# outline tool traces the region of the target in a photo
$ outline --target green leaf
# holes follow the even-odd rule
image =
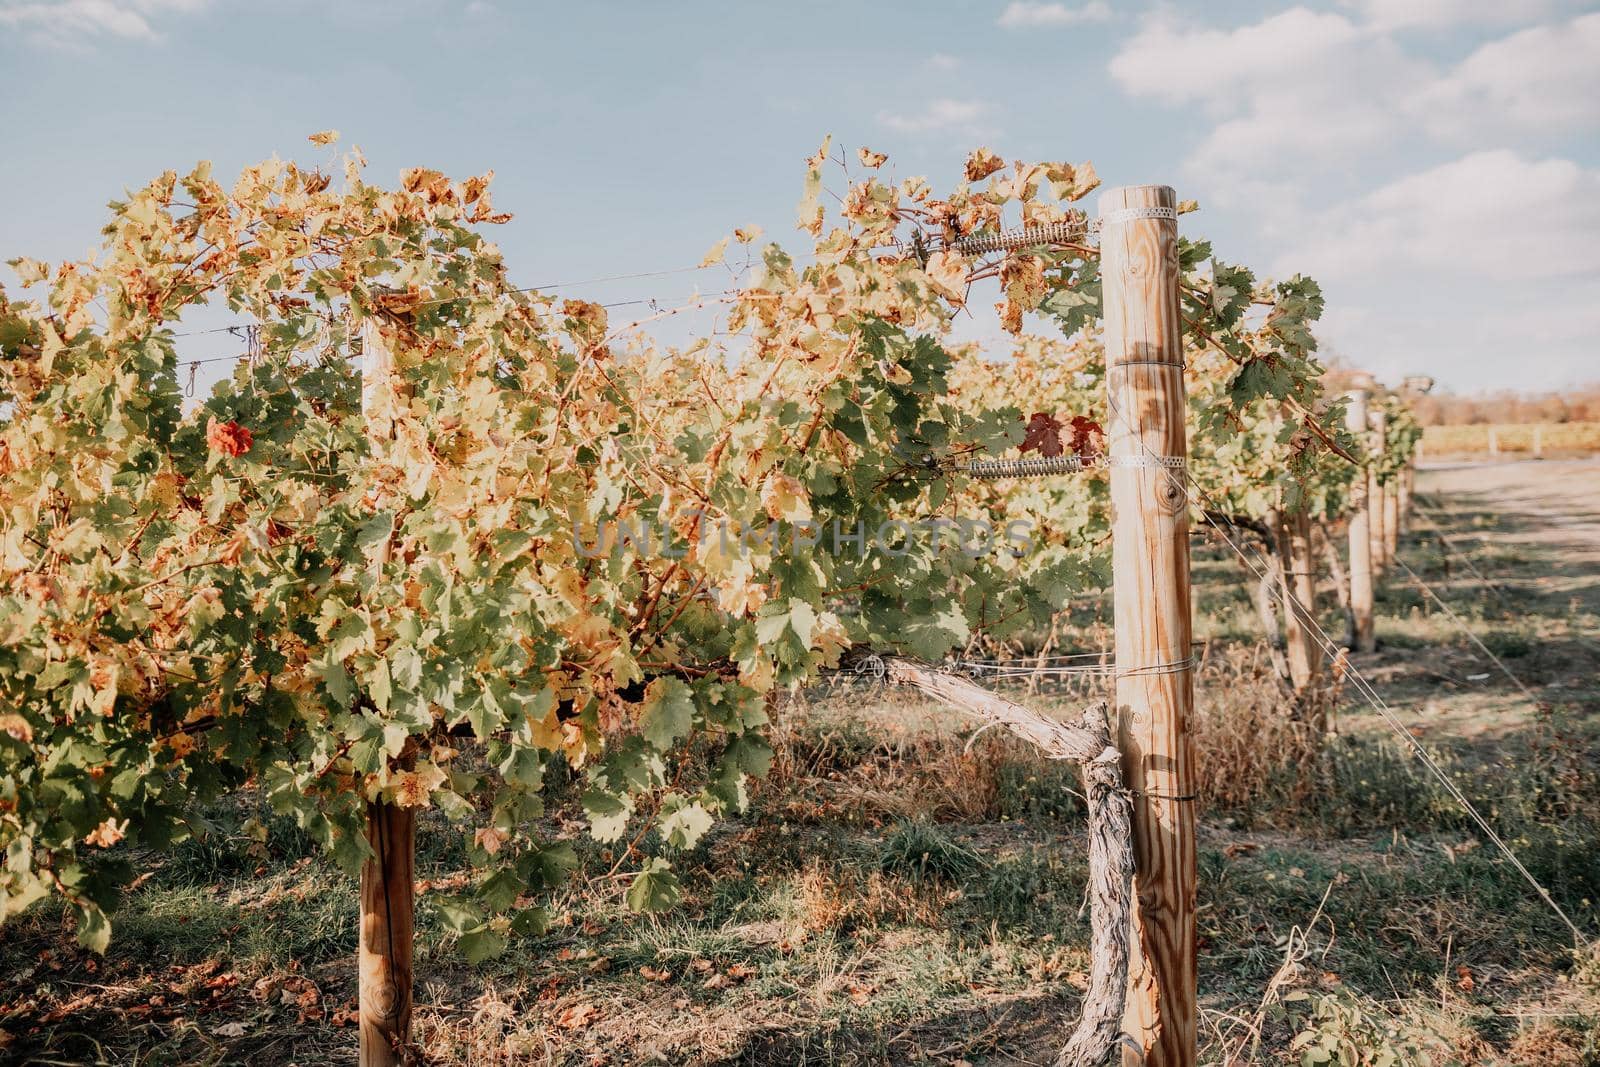
[[[76,908],[77,922],[77,940],[84,947],[98,954],[104,954],[109,944],[112,932],[112,926],[108,914],[98,906],[91,904],[81,904]]]
[[[459,897],[447,897],[435,901],[433,905],[442,923],[449,932],[460,934],[480,926],[483,921],[483,910],[475,904]]]
[[[597,841],[604,842],[614,841],[622,836],[633,810],[631,798],[617,794],[594,783],[583,794],[582,805],[590,821],[591,834]]]
[[[550,917],[546,908],[537,905],[518,910],[511,917],[511,930],[520,936],[538,936],[546,932]]]
[[[692,727],[694,707],[692,691],[685,683],[675,678],[661,677],[652,681],[647,688],[639,720],[642,733],[652,746],[661,751],[669,748],[674,740],[687,735]]]
[[[680,796],[671,796],[663,802],[659,823],[661,834],[671,847],[686,849],[693,848],[714,823],[714,817],[697,801],[688,801]]]
[[[631,885],[627,894],[627,905],[631,910],[641,913],[652,913],[666,910],[676,905],[681,900],[681,887],[668,862],[659,858],[650,858]]]
[[[507,946],[507,939],[486,925],[461,936],[458,943],[460,949],[469,962],[476,964],[495,957],[504,952]]]

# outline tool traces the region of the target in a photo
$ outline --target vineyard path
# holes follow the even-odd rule
[[[1557,703],[1591,715],[1600,708],[1600,459],[1428,465],[1418,472],[1417,488],[1425,506],[1402,555],[1544,703]],[[1492,739],[1527,725],[1537,708],[1482,653],[1467,643],[1445,617],[1435,613],[1428,619],[1395,620],[1397,646],[1380,652],[1374,671],[1399,711],[1423,733]],[[1426,603],[1401,569],[1386,578],[1391,595]],[[1452,551],[1441,551],[1436,533],[1442,528]],[[1463,557],[1488,580],[1488,588]]]

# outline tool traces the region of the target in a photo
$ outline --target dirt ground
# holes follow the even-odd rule
[[[1592,610],[1600,610],[1600,459],[1461,464],[1424,468],[1416,486],[1423,495],[1424,513],[1444,505],[1456,517],[1475,509],[1498,516],[1498,522],[1454,539],[1470,551],[1492,545],[1500,549],[1518,549],[1549,562],[1551,573],[1499,582],[1523,596],[1546,599],[1577,598]]]

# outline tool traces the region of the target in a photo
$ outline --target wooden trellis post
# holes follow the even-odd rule
[[[1126,782],[1134,796],[1135,902],[1133,949],[1124,1029],[1145,1052],[1146,1067],[1193,1067],[1197,1035],[1196,979],[1194,754],[1189,728],[1193,705],[1183,349],[1178,284],[1176,197],[1170,186],[1137,186],[1110,190],[1100,198],[1104,328],[1109,414],[1118,734]],[[1124,1049],[1124,1064],[1142,1062],[1132,1049]]]
[[[1412,495],[1414,488],[1415,466],[1415,456],[1409,458],[1401,473],[1398,485],[1398,528],[1400,534],[1409,534],[1411,525]]]
[[[1369,467],[1364,464],[1356,473],[1351,486],[1350,497],[1349,540],[1351,613],[1354,625],[1353,641],[1356,652],[1371,652],[1375,650],[1373,569],[1372,564],[1372,542],[1369,509],[1370,492],[1373,480]],[[1360,440],[1365,440],[1368,426],[1367,393],[1358,389],[1347,394],[1346,428]]]
[[[1315,679],[1321,658],[1313,634],[1313,624],[1316,618],[1315,589],[1315,567],[1312,544],[1311,518],[1307,510],[1285,512],[1282,517],[1283,530],[1283,563],[1285,570],[1285,633],[1291,681],[1297,693],[1306,690]]]
[[[1371,556],[1373,573],[1380,575],[1386,570],[1388,562],[1386,554],[1387,543],[1385,498],[1387,491],[1387,485],[1379,480],[1376,469],[1369,466],[1369,495],[1368,508],[1371,542]],[[1382,456],[1385,446],[1387,418],[1385,411],[1368,409],[1368,426],[1369,453],[1375,461]]]
[[[1384,562],[1386,567],[1392,565],[1398,550],[1398,540],[1400,529],[1400,486],[1404,475],[1403,471],[1395,473],[1385,485],[1383,495],[1384,517],[1383,531],[1384,537]]]
[[[389,1067],[406,1062],[412,1017],[413,985],[415,810],[379,800],[368,804],[367,841],[374,855],[363,864],[360,880],[359,938],[358,951],[359,1067]],[[374,415],[385,390],[392,389],[393,356],[370,318],[363,325],[362,411],[369,437],[375,436]]]

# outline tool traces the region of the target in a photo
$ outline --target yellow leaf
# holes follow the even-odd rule
[[[1001,169],[1005,166],[1005,160],[987,148],[980,147],[972,152],[965,165],[965,178],[970,182],[980,181]]]
[[[926,272],[930,280],[941,293],[952,302],[958,305],[964,302],[968,276],[968,268],[964,257],[952,251],[942,250],[929,257]]]
[[[447,775],[431,762],[421,761],[416,770],[402,770],[391,777],[388,789],[397,807],[429,807],[431,795],[446,781]]]
[[[474,843],[490,856],[496,855],[508,840],[510,835],[493,826],[479,828],[474,835]]]
[[[326,129],[310,135],[308,139],[311,143],[320,146],[326,146],[335,143],[339,137],[338,131],[333,129]]]
[[[712,266],[722,261],[729,241],[729,237],[723,237],[707,252],[698,265],[703,268]]]
[[[762,491],[762,502],[770,518],[792,522],[806,521],[813,517],[804,485],[795,477],[780,473],[773,473],[767,480]]]

